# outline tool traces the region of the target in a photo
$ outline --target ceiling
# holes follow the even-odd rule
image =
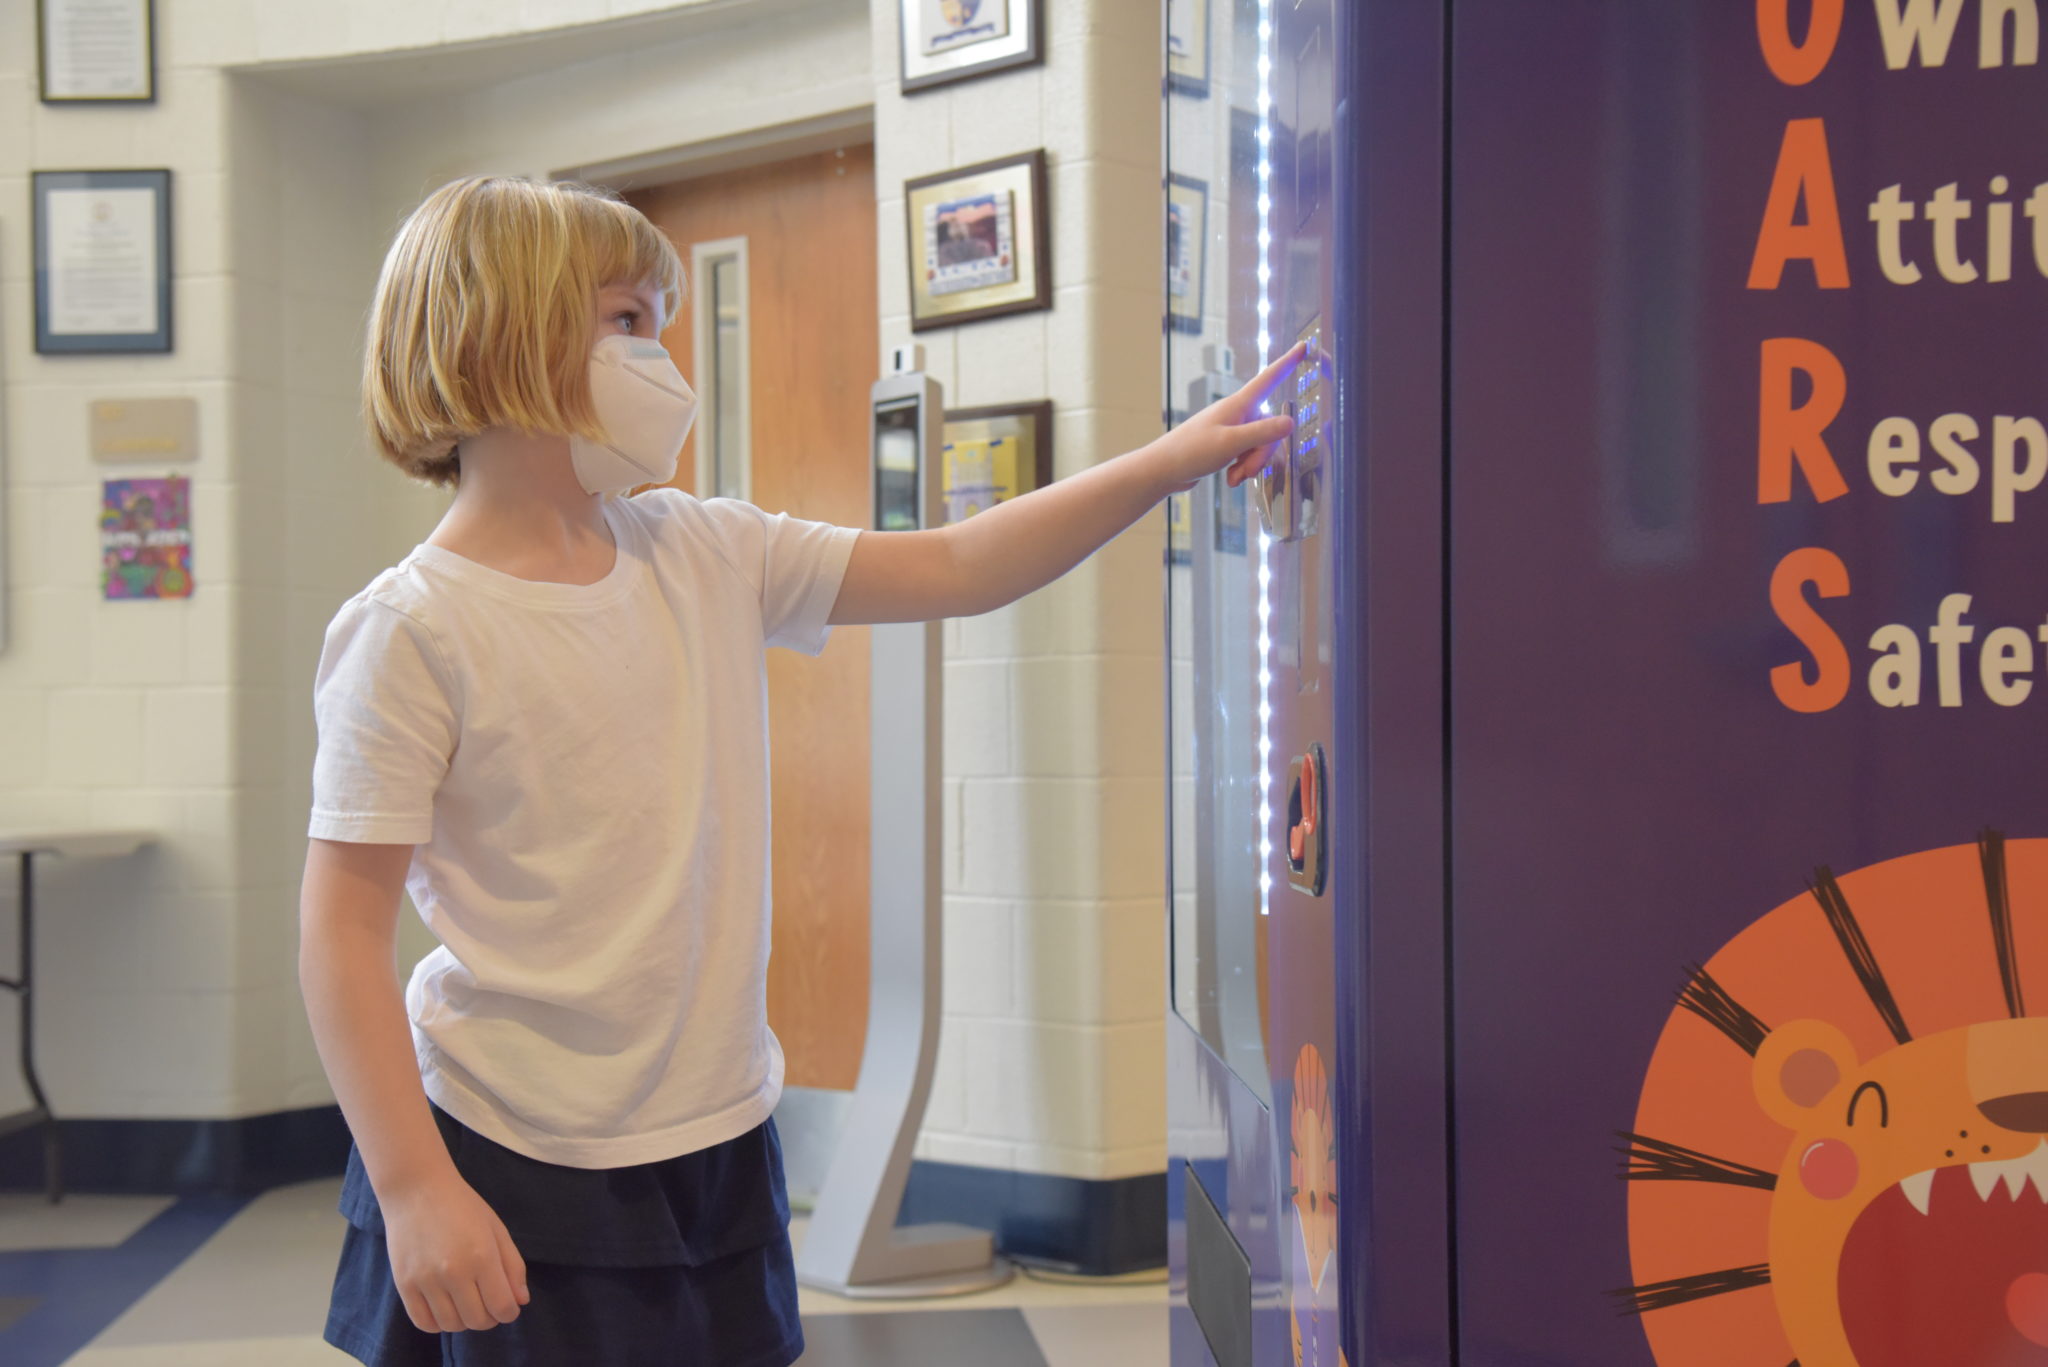
[[[238,68],[303,95],[342,105],[372,110],[421,99],[484,89],[529,75],[773,18],[866,5],[862,0],[703,0],[687,8],[471,43],[408,49],[338,59],[262,64]]]

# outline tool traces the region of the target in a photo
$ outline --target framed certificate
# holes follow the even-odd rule
[[[37,0],[40,97],[44,103],[146,103],[155,101],[154,0]]]
[[[95,354],[172,351],[170,171],[156,169],[119,171],[36,171],[32,175],[35,349],[44,354]]]
[[[907,181],[905,197],[910,258],[912,331],[917,331],[1052,307],[1046,153],[1041,150]]]
[[[900,0],[901,88],[906,93],[1007,69],[1035,64],[1042,60],[1041,0]]]

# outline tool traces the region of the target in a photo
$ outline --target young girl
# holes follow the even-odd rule
[[[665,489],[622,495],[672,478],[695,401],[656,340],[684,288],[672,245],[632,207],[582,186],[471,178],[436,191],[403,226],[385,262],[370,321],[364,383],[367,416],[382,454],[407,473],[456,491],[428,541],[343,606],[328,630],[315,688],[319,741],[302,909],[301,982],[323,1062],[356,1140],[341,1200],[348,1227],[326,1337],[371,1367],[421,1365],[788,1367],[802,1351],[774,1110],[784,1062],[764,1016],[770,904],[764,648],[820,651],[830,626],[982,614],[1045,586],[1174,491],[1227,466],[1233,484],[1261,466],[1290,423],[1255,412],[1295,352],[1243,389],[1152,444],[945,529],[882,534],[828,526]],[[391,970],[401,889],[439,940],[401,995]]]

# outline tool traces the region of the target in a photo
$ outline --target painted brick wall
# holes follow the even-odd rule
[[[1007,610],[947,627],[947,1003],[937,1084],[918,1154],[930,1159],[1087,1178],[1116,1178],[1164,1169],[1163,669],[1161,643],[1163,521],[1151,517],[1060,583]],[[1134,0],[1048,0],[1045,65],[906,96],[899,91],[898,4],[877,0],[872,6],[883,348],[909,341],[903,184],[908,178],[1042,146],[1047,150],[1053,210],[1054,310],[922,334],[930,366],[954,406],[1052,398],[1058,474],[1071,473],[1158,435],[1163,221],[1159,201],[1159,7]]]
[[[12,827],[119,823],[157,831],[161,843],[130,861],[43,866],[39,996],[43,1074],[59,1113],[77,1116],[222,1116],[276,1108],[313,1093],[292,1086],[286,1023],[294,1018],[292,903],[276,829],[280,798],[295,786],[279,739],[289,705],[264,609],[280,596],[287,558],[276,503],[281,455],[255,425],[264,407],[255,358],[275,358],[280,319],[259,312],[249,283],[266,268],[229,230],[241,186],[229,80],[204,53],[214,15],[202,6],[165,27],[157,104],[143,109],[42,107],[35,98],[33,6],[0,9],[0,312],[4,317],[7,558],[14,632],[0,663],[0,715],[14,740],[0,770],[0,821]],[[33,354],[27,273],[29,168],[163,166],[173,170],[176,351],[163,357],[45,358]],[[180,470],[194,481],[195,597],[184,602],[106,603],[99,600],[95,518],[102,475],[164,471],[94,467],[86,448],[87,406],[97,398],[192,394],[200,405],[200,459]],[[0,1081],[0,1109],[19,1096],[12,1073]],[[12,1013],[0,1027],[0,1049],[13,1053]]]
[[[361,317],[376,263],[399,216],[440,178],[480,169],[540,172],[622,158],[875,102],[885,346],[906,339],[902,180],[1035,145],[1050,151],[1055,206],[1056,309],[924,338],[952,403],[1053,398],[1062,473],[1148,440],[1158,431],[1157,8],[1124,0],[1050,0],[1046,66],[905,99],[898,92],[894,0],[814,0],[799,23],[766,22],[402,107],[295,93],[293,68],[251,77],[224,67],[483,38],[686,6],[582,0],[335,7],[292,0],[212,0],[165,21],[160,104],[147,110],[44,109],[33,98],[32,6],[0,6],[0,316],[12,642],[0,664],[0,822],[123,821],[165,832],[161,848],[128,863],[50,869],[44,888],[44,1070],[59,1108],[76,1116],[242,1115],[326,1100],[296,999],[294,905],[312,739],[307,696],[321,629],[337,604],[424,532],[438,503],[372,463],[359,436],[352,399]],[[1163,1168],[1159,521],[1153,518],[1060,584],[1009,610],[949,627],[948,1019],[925,1157],[1074,1176],[1117,1177]],[[53,361],[35,357],[28,332],[27,169],[160,164],[176,171],[179,350],[172,357]],[[95,597],[97,478],[83,448],[86,405],[94,396],[193,393],[203,409],[195,509],[199,595],[185,604],[100,604]],[[11,1022],[0,1019],[0,1055],[12,1054]]]

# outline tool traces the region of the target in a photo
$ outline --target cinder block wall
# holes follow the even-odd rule
[[[273,964],[290,956],[290,916],[257,914],[252,795],[283,784],[278,758],[243,723],[278,716],[283,699],[271,680],[243,668],[242,605],[278,568],[255,558],[239,492],[255,455],[235,440],[243,387],[235,347],[240,269],[226,227],[232,191],[227,83],[208,53],[216,31],[204,9],[163,27],[157,104],[146,109],[49,107],[37,102],[34,5],[0,6],[0,381],[4,380],[9,639],[0,670],[0,816],[10,828],[119,822],[160,832],[160,846],[126,862],[46,865],[41,882],[41,1057],[52,1098],[67,1115],[232,1115],[282,1096],[264,1048],[278,1005]],[[32,350],[29,169],[136,166],[173,168],[176,353],[143,358],[43,358]],[[101,476],[166,471],[96,467],[87,456],[87,406],[97,398],[190,394],[199,400],[201,459],[180,469],[193,481],[198,595],[186,602],[106,603],[99,600],[97,516]],[[23,1099],[12,1068],[0,1075],[0,1111]],[[12,1011],[0,1018],[0,1053],[14,1054]],[[1,915],[12,921],[12,880]]]
[[[941,1161],[1102,1180],[1164,1170],[1164,1052],[1162,513],[1149,518],[1067,579],[1009,609],[947,627],[946,1007],[938,1077],[918,1155]],[[1052,399],[1058,474],[1070,474],[1159,434],[1163,235],[1159,165],[1161,34],[1158,6],[1133,0],[1047,0],[1045,65],[906,96],[899,91],[899,5],[873,0],[882,347],[909,342],[905,180],[1043,146],[1048,154],[1053,216],[1054,309],[918,335],[951,406]]]
[[[37,101],[34,6],[0,4],[0,398],[10,642],[0,654],[0,826],[124,823],[160,833],[157,847],[125,862],[45,865],[39,883],[39,1061],[55,1107],[68,1118],[231,1118],[328,1103],[294,980],[296,896],[312,748],[310,685],[322,629],[338,604],[431,527],[440,502],[371,461],[354,408],[362,322],[378,262],[399,217],[439,178],[477,168],[532,172],[654,150],[806,113],[805,101],[860,105],[867,95],[863,48],[832,27],[865,37],[862,0],[769,4],[753,30],[659,47],[573,27],[690,10],[709,0],[559,0],[515,6],[438,3],[335,5],[305,0],[215,0],[160,9],[158,102],[144,107],[56,107]],[[29,170],[136,166],[173,171],[176,351],[166,356],[44,359],[32,350]],[[88,459],[87,408],[94,398],[189,394],[199,399],[201,459],[180,468],[194,481],[195,597],[156,604],[100,602],[96,521],[100,478],[124,472]],[[285,64],[499,39],[560,29],[561,67],[473,90],[460,100],[347,98],[348,75],[306,79]],[[0,1070],[0,1114],[26,1101],[13,1069]],[[781,15],[798,60],[764,39],[773,11]],[[14,1013],[0,1010],[0,1057],[15,1054]],[[0,925],[13,925],[13,878],[0,880]],[[725,76],[750,82],[739,100]]]
[[[1055,310],[923,336],[952,404],[1052,398],[1062,474],[1157,435],[1160,253],[1156,6],[1124,0],[1049,0],[1046,65],[907,98],[899,94],[895,0],[775,0],[745,29],[604,56],[457,96],[340,103],[309,95],[292,70],[249,75],[247,65],[436,47],[695,6],[604,0],[499,5],[217,0],[162,11],[158,104],[142,109],[53,108],[36,101],[33,6],[0,5],[0,366],[10,647],[0,654],[0,825],[123,822],[162,833],[157,849],[127,862],[48,867],[43,886],[41,1055],[54,1102],[68,1116],[230,1118],[327,1102],[293,981],[296,885],[312,739],[308,694],[320,631],[336,605],[431,526],[437,500],[373,466],[352,408],[361,319],[375,267],[397,217],[437,180],[470,170],[546,171],[642,154],[874,101],[884,345],[908,339],[903,179],[1014,151],[1048,149],[1054,193]],[[1160,522],[1154,517],[1045,594],[948,630],[948,1008],[939,1082],[921,1154],[945,1161],[1100,1180],[1163,1170]],[[178,351],[167,357],[41,359],[29,331],[29,169],[161,165],[175,171]],[[94,398],[189,393],[200,399],[202,458],[184,470],[195,481],[196,597],[184,602],[109,604],[98,600],[98,468],[86,457],[86,407]],[[21,1100],[12,1072],[0,1070],[0,1111]],[[0,1057],[14,1052],[13,1014],[0,1011]],[[0,924],[11,924],[12,882],[0,883]]]

